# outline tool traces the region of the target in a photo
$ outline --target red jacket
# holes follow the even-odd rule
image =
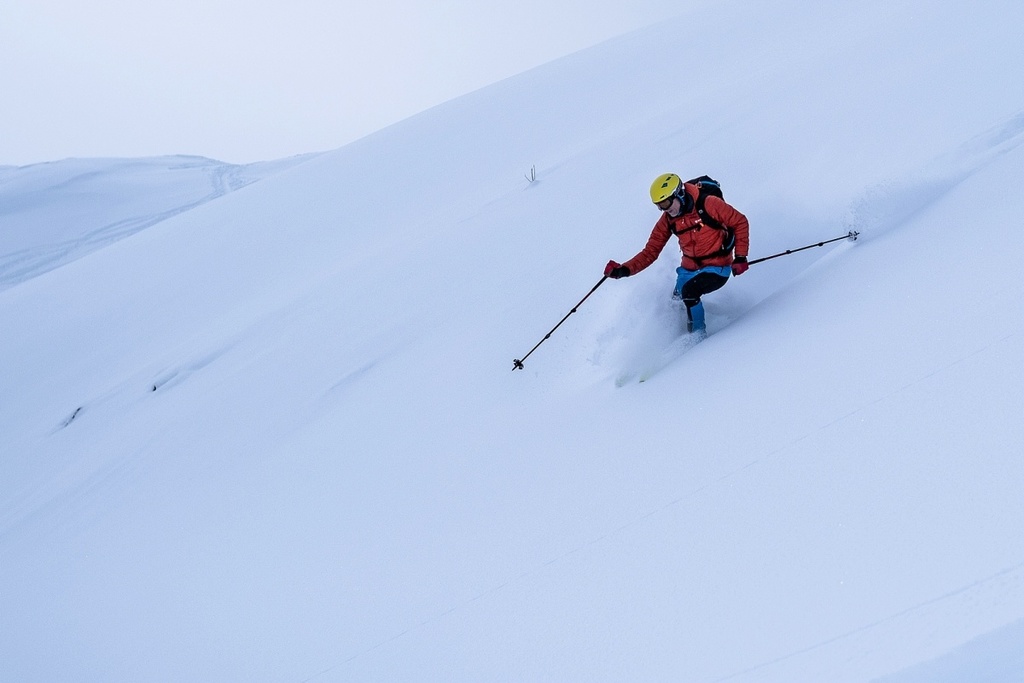
[[[688,203],[692,210],[673,219],[664,211],[655,225],[646,245],[638,254],[623,264],[633,275],[651,265],[657,258],[674,233],[677,237],[682,254],[681,266],[688,270],[696,270],[706,266],[730,266],[734,260],[732,252],[711,256],[722,250],[725,232],[704,223],[696,211],[695,202],[699,192],[696,186],[686,183],[684,189],[691,199]],[[749,245],[749,223],[744,215],[718,197],[708,196],[705,201],[704,210],[710,217],[733,230],[735,235],[734,253],[738,257],[747,257]]]

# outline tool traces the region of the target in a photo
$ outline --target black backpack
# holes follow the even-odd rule
[[[735,244],[735,235],[733,230],[716,220],[706,213],[704,206],[707,196],[714,196],[724,200],[723,193],[719,182],[706,174],[685,182],[694,185],[698,188],[698,195],[695,202],[696,211],[704,224],[723,232],[723,242],[720,250],[711,254],[695,259],[698,263],[703,260],[727,254],[731,252]]]

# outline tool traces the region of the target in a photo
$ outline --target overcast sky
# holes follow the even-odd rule
[[[438,103],[660,19],[658,4],[651,0],[631,0],[627,3],[595,3],[590,0],[275,0],[0,0],[0,165],[21,165],[70,157],[194,154],[240,163],[332,149]]]

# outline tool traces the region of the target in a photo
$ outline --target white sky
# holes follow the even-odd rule
[[[653,0],[631,0],[627,3],[594,3],[589,0],[523,0],[488,2],[477,0],[127,0],[0,0],[0,165],[20,165],[69,157],[196,154],[239,163],[332,149],[431,106],[603,40],[658,21],[661,13]]]

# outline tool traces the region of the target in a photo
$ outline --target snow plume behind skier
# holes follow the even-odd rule
[[[746,271],[749,242],[749,223],[745,216],[722,199],[718,183],[706,176],[687,182],[682,182],[678,175],[669,173],[657,177],[650,188],[651,199],[662,212],[644,248],[624,264],[609,260],[604,275],[614,279],[635,275],[654,263],[672,236],[677,238],[682,255],[673,296],[684,301],[687,317],[687,330],[699,338],[706,336],[705,314],[701,297],[724,286],[731,275],[739,275]]]

